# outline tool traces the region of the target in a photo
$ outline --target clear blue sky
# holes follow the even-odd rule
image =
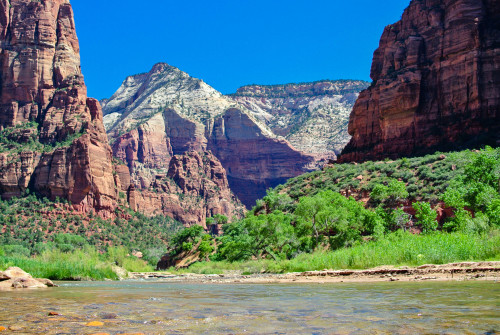
[[[111,96],[127,76],[148,71],[156,62],[166,62],[206,82],[223,93],[231,93],[244,84],[274,84],[313,81],[323,79],[359,79],[368,80],[372,56],[377,46],[384,27],[399,20],[404,9],[409,4],[409,0],[218,0],[71,0],[75,13],[76,26],[81,48],[82,66],[90,96],[100,99]]]

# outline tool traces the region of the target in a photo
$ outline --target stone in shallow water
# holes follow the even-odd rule
[[[8,328],[6,328],[2,326],[0,326],[0,332],[4,331]]]
[[[102,313],[98,316],[100,316],[100,318],[105,319],[115,319],[117,318],[117,314],[113,313],[108,313],[104,312],[106,313]]]
[[[26,278],[24,277],[22,278],[15,278],[12,284],[13,289],[14,288],[43,288],[47,287],[46,285],[30,277]]]
[[[87,323],[86,326],[95,327],[99,327],[104,326],[104,323],[99,321],[94,321]]]
[[[56,287],[58,286],[54,284],[51,280],[43,278],[36,278],[37,281],[47,286],[48,287]]]
[[[21,326],[16,325],[12,325],[11,327],[10,325],[8,329],[12,331],[19,331],[23,329],[23,327]]]

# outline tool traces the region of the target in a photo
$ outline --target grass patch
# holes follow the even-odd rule
[[[91,246],[87,245],[80,249],[74,250],[70,252],[64,252],[56,248],[42,253],[41,255],[30,257],[14,255],[0,255],[0,270],[4,270],[11,266],[16,266],[31,274],[34,278],[46,278],[54,280],[92,280],[119,279],[117,274],[113,270],[113,266],[117,265],[131,272],[148,272],[153,271],[153,267],[143,260],[127,255],[126,249],[122,248],[112,248],[106,253],[101,253]]]
[[[486,234],[467,234],[459,232],[449,233],[438,232],[427,235],[415,235],[405,232],[399,231],[387,235],[384,239],[334,251],[317,251],[311,254],[301,254],[290,260],[273,261],[268,259],[239,262],[229,262],[225,261],[196,263],[188,269],[176,271],[170,268],[170,272],[180,273],[219,274],[232,271],[237,271],[243,273],[277,273],[298,272],[331,269],[367,269],[383,265],[404,266],[417,266],[425,264],[444,264],[453,262],[470,261],[500,260],[500,230],[494,230]]]

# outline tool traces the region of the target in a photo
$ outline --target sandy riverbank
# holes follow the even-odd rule
[[[500,281],[500,262],[462,262],[440,265],[424,265],[417,267],[398,267],[386,266],[365,270],[334,270],[312,271],[298,273],[276,274],[262,274],[244,275],[236,273],[230,273],[218,275],[188,274],[172,274],[165,272],[137,273],[130,273],[130,279],[155,279],[159,281],[170,282],[222,283],[293,283],[327,283],[360,282],[407,281],[454,281],[477,280]]]

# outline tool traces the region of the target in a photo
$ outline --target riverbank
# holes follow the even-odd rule
[[[331,283],[354,282],[415,281],[451,281],[484,280],[500,282],[500,261],[491,262],[465,262],[436,265],[429,264],[416,267],[401,267],[385,266],[364,270],[335,270],[311,271],[281,274],[258,274],[246,275],[235,272],[230,272],[223,274],[195,274],[191,273],[179,274],[164,272],[129,273],[129,279],[153,279],[163,282],[206,283],[242,283],[246,284],[289,283]]]

